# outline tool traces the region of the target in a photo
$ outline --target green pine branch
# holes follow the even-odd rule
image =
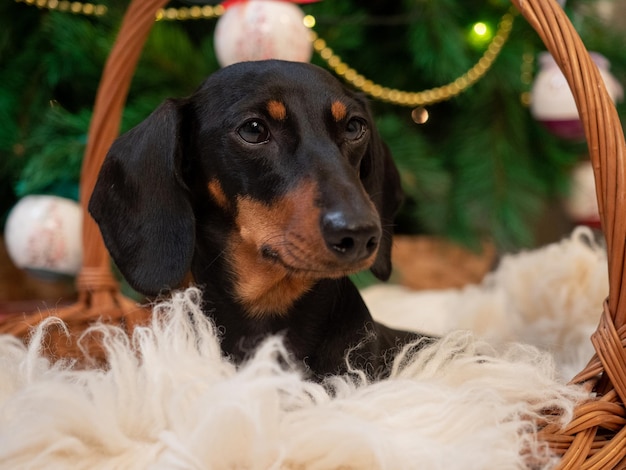
[[[564,142],[547,133],[520,102],[520,95],[529,88],[520,78],[523,52],[546,49],[530,26],[518,15],[510,38],[490,71],[479,82],[454,99],[428,107],[431,119],[422,126],[410,120],[410,109],[372,100],[380,131],[392,151],[401,173],[407,199],[397,222],[399,231],[440,235],[474,246],[486,236],[507,249],[533,245],[534,226],[546,203],[568,191],[568,171],[586,150],[580,145]],[[89,121],[101,71],[120,24],[127,1],[110,0],[106,17],[94,18],[43,10],[10,1],[0,3],[0,172],[0,214],[4,214],[19,196],[45,191],[75,197]],[[317,17],[316,31],[342,59],[361,73],[384,86],[419,91],[446,84],[468,70],[482,55],[481,46],[468,42],[468,29],[477,21],[487,22],[493,29],[510,6],[508,1],[468,2],[461,0],[405,0],[401,2],[334,0],[302,5],[303,10]],[[218,66],[213,49],[214,21],[155,23],[133,79],[122,123],[122,132],[143,120],[165,97],[189,95]],[[568,0],[568,11],[589,49],[598,51],[611,60],[613,73],[624,83],[626,78],[625,33],[613,30],[591,14],[592,0]],[[621,115],[625,114],[623,103],[617,107]],[[316,55],[312,62],[325,66]]]

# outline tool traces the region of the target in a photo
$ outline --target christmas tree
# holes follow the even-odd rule
[[[407,200],[397,222],[399,232],[426,233],[452,239],[473,247],[486,236],[504,250],[533,245],[536,222],[548,202],[567,192],[569,171],[585,152],[583,143],[564,140],[548,132],[529,112],[528,95],[537,67],[537,55],[545,49],[535,33],[505,0],[464,1],[456,0],[381,1],[331,0],[299,5],[315,21],[313,29],[319,39],[312,62],[339,72],[338,62],[358,72],[359,79],[344,73],[343,78],[371,92],[376,85],[401,92],[440,90],[421,106],[406,104],[406,95],[395,93],[373,93],[372,104],[381,131],[401,171]],[[0,4],[0,117],[0,212],[4,217],[12,205],[24,195],[48,193],[77,199],[78,178],[92,108],[102,68],[124,14],[126,2],[112,1],[99,5],[59,2],[10,1]],[[124,114],[122,132],[136,124],[167,97],[189,95],[207,75],[219,67],[214,47],[215,14],[207,18],[156,22],[136,72]],[[613,73],[619,79],[626,76],[626,59],[623,55],[624,34],[599,17],[592,1],[568,1],[565,8],[589,49],[600,52],[610,60]],[[178,12],[200,7],[190,2],[170,4]],[[429,118],[424,124],[416,124],[427,112]]]

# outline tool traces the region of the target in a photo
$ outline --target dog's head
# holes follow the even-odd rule
[[[279,61],[259,61],[232,65],[211,75],[193,95],[184,99],[166,101],[139,125],[116,140],[107,155],[88,208],[99,225],[111,255],[130,284],[142,293],[155,294],[164,288],[177,286],[184,279],[199,244],[221,244],[221,254],[228,257],[237,293],[242,303],[251,305],[258,301],[258,293],[270,284],[284,282],[274,295],[290,297],[285,287],[294,291],[291,297],[296,297],[321,278],[335,278],[369,268],[380,280],[390,277],[392,223],[402,198],[398,172],[384,143],[380,139],[365,99],[347,89],[329,73],[314,65]],[[212,213],[218,214],[224,226],[208,231],[204,225]],[[223,238],[207,240],[216,229],[226,233]]]

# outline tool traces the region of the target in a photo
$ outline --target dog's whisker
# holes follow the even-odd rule
[[[261,239],[261,245],[272,243],[274,245],[278,245],[282,243],[286,243],[285,239],[284,241],[285,236],[283,232],[277,232],[277,233],[266,236],[265,237]],[[279,240],[278,244],[277,242],[276,244],[275,240]]]
[[[222,258],[223,258],[227,251],[227,249],[225,248],[218,253],[206,266],[206,268],[209,268]]]

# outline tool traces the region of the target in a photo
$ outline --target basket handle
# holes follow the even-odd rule
[[[623,132],[615,106],[606,89],[598,70],[566,15],[554,0],[511,0],[514,4],[539,35],[563,72],[571,89],[584,127],[595,179],[596,192],[603,232],[606,239],[609,267],[609,292],[608,307],[612,315],[615,325],[618,329],[626,323],[626,283],[624,279],[626,233],[624,174],[625,163],[624,158],[625,143]]]
[[[97,93],[92,117],[88,133],[88,140],[80,176],[80,198],[83,215],[83,257],[82,268],[77,280],[80,292],[91,292],[99,290],[104,286],[116,285],[113,280],[110,265],[110,258],[98,227],[89,214],[87,208],[99,171],[108,150],[119,133],[122,114],[132,79],[145,42],[155,21],[156,12],[167,3],[167,0],[133,0],[127,10],[115,43],[107,59]]]

